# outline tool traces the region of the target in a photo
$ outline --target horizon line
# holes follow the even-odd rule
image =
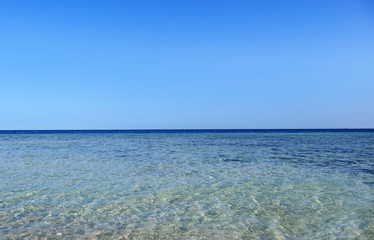
[[[94,129],[96,128],[90,129],[0,129],[1,132],[10,131],[231,131],[249,131],[272,130],[276,130],[274,131],[281,130],[323,130],[374,130],[374,128],[369,127],[369,128],[363,127],[365,128],[138,128],[130,129],[132,128],[127,129],[123,128],[100,128]]]

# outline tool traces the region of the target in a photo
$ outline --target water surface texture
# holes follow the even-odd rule
[[[374,132],[324,131],[298,132],[180,132],[134,132],[80,133],[19,134],[9,133],[0,135],[0,239],[315,239],[374,239]]]

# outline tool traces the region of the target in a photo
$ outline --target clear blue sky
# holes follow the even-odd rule
[[[0,129],[130,129],[153,128],[333,128],[374,127],[374,4],[371,0],[303,1],[243,1],[227,0],[121,1],[101,0],[28,1],[2,0],[0,7]]]

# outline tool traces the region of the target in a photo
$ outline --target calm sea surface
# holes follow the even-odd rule
[[[113,133],[77,132],[40,134],[18,133],[0,134],[0,239],[253,239],[374,239],[374,131],[352,132],[347,131],[277,132],[177,132],[125,132]]]

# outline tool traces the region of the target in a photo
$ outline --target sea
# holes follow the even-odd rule
[[[211,239],[374,239],[374,129],[321,129],[299,130],[293,129],[236,130],[86,130],[0,131],[0,239]]]

